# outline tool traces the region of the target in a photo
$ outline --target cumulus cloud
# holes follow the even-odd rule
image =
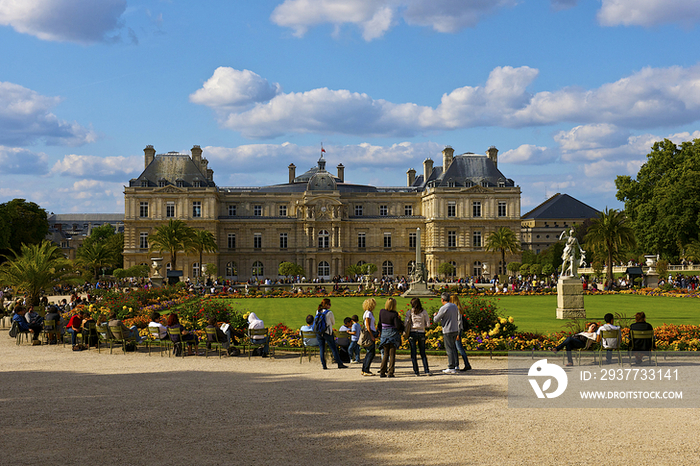
[[[81,145],[96,140],[97,136],[92,130],[81,126],[77,123],[58,119],[50,110],[60,102],[60,98],[43,96],[36,92],[19,85],[7,82],[0,82],[0,144],[19,146],[31,144],[41,140],[50,145]]]
[[[506,151],[499,155],[499,162],[513,164],[523,164],[538,165],[550,163],[556,160],[558,156],[558,152],[550,148],[526,144],[524,144],[515,149]]]
[[[276,7],[271,16],[271,20],[277,25],[293,29],[295,36],[301,37],[313,26],[329,23],[336,26],[336,34],[339,27],[345,24],[356,25],[362,32],[362,36],[367,42],[381,37],[393,26],[397,23],[397,18],[402,17],[407,24],[429,27],[438,32],[447,33],[456,32],[467,27],[474,27],[483,16],[495,12],[501,8],[516,5],[517,0],[473,0],[466,2],[462,0],[285,0],[282,4]]]
[[[113,40],[117,30],[122,27],[121,17],[126,8],[126,0],[1,0],[0,5],[0,25],[11,26],[18,32],[32,35],[43,40],[81,43],[86,44]],[[113,33],[112,38],[107,35]]]
[[[128,156],[100,157],[88,155],[80,155],[70,154],[65,156],[54,164],[51,170],[51,174],[57,174],[65,176],[82,177],[86,177],[91,179],[114,180],[127,180],[139,174],[142,168],[143,157],[137,156]]]
[[[206,81],[201,89],[190,95],[190,102],[217,108],[243,107],[260,102],[267,102],[282,91],[278,83],[272,84],[255,73],[248,70],[239,71],[229,67],[218,67],[210,78]]]
[[[439,104],[435,108],[411,103],[394,103],[372,97],[364,93],[324,88],[286,94],[253,73],[247,75],[230,69],[220,73],[241,79],[215,79],[216,86],[204,87],[193,94],[195,103],[204,103],[214,109],[222,126],[237,131],[248,138],[269,138],[291,133],[329,133],[384,137],[407,137],[426,132],[486,126],[523,127],[550,125],[567,122],[614,125],[636,129],[690,123],[700,119],[700,65],[691,67],[647,68],[612,83],[607,83],[595,89],[566,88],[532,94],[527,89],[539,74],[538,70],[530,67],[497,67],[492,70],[484,85],[461,87],[443,95]],[[248,93],[240,81],[258,83]],[[231,108],[232,103],[249,103],[247,108]],[[277,92],[270,100],[260,101],[272,94],[273,87]],[[216,105],[219,98],[223,105]]]
[[[114,205],[114,203],[123,205],[123,183],[113,183],[102,181],[85,179],[74,182],[70,187],[61,188],[56,191],[61,195],[71,199],[70,206],[70,211],[80,211],[84,212],[99,211],[105,204]]]
[[[700,2],[694,0],[602,0],[602,4],[597,16],[599,23],[605,26],[616,26],[620,25],[631,26],[653,26],[670,23],[676,23],[686,26],[696,24],[700,19]]]
[[[47,173],[48,169],[48,158],[46,154],[42,153],[36,153],[26,149],[0,146],[0,169],[3,174],[16,174],[39,175]]]

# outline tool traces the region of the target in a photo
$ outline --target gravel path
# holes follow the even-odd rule
[[[276,359],[211,357],[167,358],[157,354],[85,351],[75,352],[61,346],[18,346],[0,331],[0,450],[3,464],[135,464],[278,465],[349,464],[356,465],[553,464],[700,464],[700,419],[697,410],[609,409],[510,409],[507,405],[507,365],[504,359],[475,358],[472,364],[476,369],[464,375],[413,376],[407,356],[399,356],[395,380],[360,376],[359,364],[344,370],[322,370],[318,358],[300,364],[298,356],[279,354]],[[445,358],[431,357],[433,370],[445,369]]]

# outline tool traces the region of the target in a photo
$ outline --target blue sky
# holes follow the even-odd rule
[[[668,138],[678,143],[700,137],[697,122],[700,118],[700,3],[696,0],[551,0],[282,0],[197,2],[109,0],[0,0],[0,203],[18,197],[33,201],[52,212],[123,212],[123,186],[143,171],[143,148],[151,143],[159,153],[189,150],[195,143],[202,147],[219,186],[250,186],[285,183],[290,162],[303,171],[315,164],[323,144],[330,169],[343,162],[347,182],[391,186],[404,185],[409,167],[422,172],[422,161],[429,156],[441,165],[440,150],[450,144],[457,153],[484,153],[492,144],[499,149],[499,169],[521,187],[523,214],[557,192],[567,193],[598,209],[622,206],[615,198],[615,176],[635,175],[654,141]]]

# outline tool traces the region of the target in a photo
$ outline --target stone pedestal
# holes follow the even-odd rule
[[[408,290],[401,295],[403,297],[434,297],[435,295],[433,292],[429,290],[426,283],[422,282],[419,282],[411,284]]]
[[[579,277],[568,277],[561,277],[558,282],[557,291],[557,303],[556,318],[560,319],[583,318],[587,317],[585,312],[582,285]]]
[[[153,277],[152,276],[151,281],[154,287],[158,288],[162,288],[163,287],[164,279],[163,277]]]
[[[650,272],[646,274],[644,281],[646,287],[654,288],[658,288],[659,278],[659,274],[654,272],[654,273]]]

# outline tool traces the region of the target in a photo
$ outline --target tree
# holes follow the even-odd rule
[[[684,142],[679,146],[666,138],[664,141],[654,143],[646,161],[639,170],[636,179],[626,176],[618,176],[615,181],[617,189],[617,199],[625,203],[625,211],[641,252],[648,254],[658,253],[664,258],[674,260],[679,257],[681,246],[697,238],[700,231],[700,139]]]
[[[513,274],[513,275],[519,272],[520,268],[522,264],[519,262],[511,262],[507,264],[507,270]]]
[[[366,263],[361,266],[362,274],[365,275],[371,275],[375,273],[378,269],[376,265],[372,263]]]
[[[542,266],[542,274],[546,276],[550,276],[555,272],[555,268],[552,264],[548,263]]]
[[[635,241],[634,232],[628,223],[624,212],[613,209],[609,209],[606,207],[605,211],[600,213],[598,218],[594,220],[588,230],[586,237],[586,249],[590,251],[594,254],[599,254],[605,257],[605,262],[607,266],[607,278],[608,283],[612,281],[613,277],[613,261],[623,259],[627,250],[635,246]]]
[[[207,263],[204,268],[206,276],[209,277],[216,277],[218,274],[218,268],[216,264],[212,263]]]
[[[155,233],[148,238],[150,250],[157,251],[161,253],[165,252],[169,253],[171,266],[173,271],[177,270],[177,252],[192,250],[193,239],[192,228],[188,227],[183,221],[171,219],[168,223],[156,228]]]
[[[87,244],[82,244],[80,248],[76,251],[76,262],[80,265],[92,270],[95,279],[99,279],[99,270],[103,267],[115,266],[117,263],[117,253],[106,241],[100,242],[94,241]]]
[[[692,263],[696,263],[700,262],[700,241],[694,240],[684,246],[682,251],[681,258],[687,261]]]
[[[529,269],[530,274],[534,276],[538,276],[541,275],[543,268],[541,264],[530,264]]]
[[[519,270],[520,275],[524,276],[523,277],[527,276],[530,272],[530,264],[522,264]]]
[[[283,276],[288,277],[299,275],[304,277],[305,273],[303,267],[295,263],[290,262],[286,261],[281,263],[278,268],[278,273]]]
[[[509,227],[499,227],[499,229],[491,233],[487,238],[485,246],[486,250],[493,252],[500,251],[501,255],[501,264],[506,264],[505,259],[506,252],[510,254],[516,254],[520,252],[520,242],[514,232]]]
[[[72,263],[66,259],[60,249],[50,241],[45,240],[38,244],[22,244],[19,253],[13,253],[13,257],[6,256],[7,261],[0,265],[0,282],[8,285],[14,288],[17,293],[27,293],[30,302],[34,305],[38,305],[42,292],[50,289],[54,286],[64,282],[72,281]]]
[[[48,233],[49,227],[46,211],[34,202],[27,202],[23,199],[15,199],[6,203],[0,204],[0,219],[2,219],[3,228],[0,228],[0,249],[7,254],[11,251],[19,252],[22,244],[39,244],[44,240]]]
[[[345,270],[346,275],[353,277],[362,274],[362,266],[355,264],[351,264],[353,265],[348,266]]]
[[[218,247],[215,239],[212,233],[206,230],[200,229],[192,229],[192,240],[190,248],[191,251],[198,253],[200,267],[202,267],[203,261],[203,252],[210,253],[218,251]]]
[[[81,245],[81,248],[86,247],[91,247],[94,243],[104,244],[114,257],[114,262],[109,265],[119,268],[123,267],[124,233],[116,233],[114,226],[108,223],[92,229],[90,236],[85,239]],[[76,254],[78,256],[80,252],[80,247],[76,253]]]
[[[444,275],[445,279],[449,276],[453,275],[455,271],[455,267],[451,264],[448,262],[444,262],[439,265],[438,269],[438,273]]]

